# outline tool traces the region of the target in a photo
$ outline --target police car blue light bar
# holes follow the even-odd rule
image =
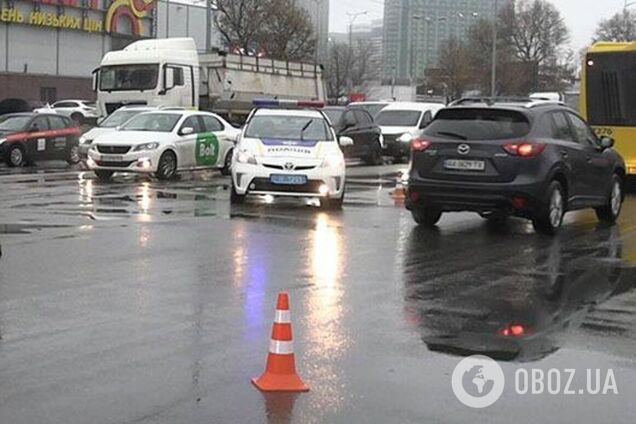
[[[322,108],[326,105],[324,101],[314,100],[289,100],[267,99],[255,99],[252,106],[261,108],[274,107],[278,107],[282,108],[286,107],[309,108]]]

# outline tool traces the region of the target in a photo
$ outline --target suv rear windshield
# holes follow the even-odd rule
[[[530,123],[526,116],[519,112],[507,110],[467,108],[458,109],[449,108],[440,111],[433,122],[425,129],[424,134],[429,136],[461,140],[495,140],[519,138],[528,134],[531,128]]]

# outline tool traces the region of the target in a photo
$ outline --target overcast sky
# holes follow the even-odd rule
[[[570,31],[572,48],[577,50],[588,45],[599,20],[610,16],[623,8],[625,0],[550,0],[561,12]],[[356,22],[360,22],[377,18],[382,18],[384,0],[330,0],[330,32],[346,32],[348,27],[348,12],[368,11],[368,15],[360,17]]]

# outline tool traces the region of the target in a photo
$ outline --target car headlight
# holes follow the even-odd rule
[[[154,150],[158,148],[159,147],[159,143],[155,142],[150,142],[152,143],[147,143],[141,144],[135,147],[133,151],[145,151]]]
[[[255,164],[257,164],[255,156],[247,151],[243,150],[237,152],[236,159],[238,163],[249,164],[257,165]]]
[[[89,139],[83,136],[82,135],[79,139],[79,143],[82,144],[91,144],[93,140],[91,139]]]
[[[344,161],[344,157],[341,155],[332,155],[334,156],[329,156],[325,157],[321,165],[321,167],[326,168],[335,168],[340,167],[345,165]]]
[[[410,133],[407,133],[403,134],[397,139],[399,142],[410,143],[414,138],[414,136]]]

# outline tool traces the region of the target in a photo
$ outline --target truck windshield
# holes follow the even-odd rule
[[[379,126],[392,127],[413,127],[417,126],[421,115],[421,111],[399,110],[381,110],[376,117],[376,122]]]
[[[319,140],[324,141],[331,140],[327,126],[324,119],[320,118],[297,116],[255,116],[250,122],[246,130],[245,136],[249,138],[295,140],[310,140],[315,141]]]
[[[114,128],[122,125],[135,116],[139,114],[144,111],[134,110],[118,110],[113,113],[103,120],[99,125],[100,127],[107,128]]]
[[[127,122],[121,129],[125,131],[139,131],[162,132],[171,132],[174,128],[181,117],[181,114],[167,113],[149,113],[147,114],[141,114],[136,116]]]
[[[128,65],[106,66],[101,68],[100,75],[100,91],[144,90],[153,89],[157,87],[159,68],[159,64],[145,64],[141,65]]]

